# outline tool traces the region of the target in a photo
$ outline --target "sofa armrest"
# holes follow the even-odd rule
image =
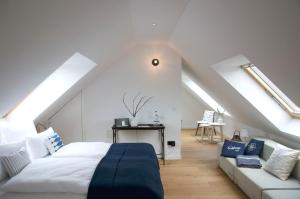
[[[216,153],[217,157],[217,163],[219,166],[219,161],[221,154],[224,142],[221,142],[217,143],[217,155]]]

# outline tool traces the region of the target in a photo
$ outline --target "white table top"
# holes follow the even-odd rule
[[[227,124],[225,123],[211,122],[213,123],[209,123],[210,125],[217,126],[223,126]]]
[[[215,126],[224,126],[227,124],[225,123],[212,122],[198,121],[198,123],[206,125]]]

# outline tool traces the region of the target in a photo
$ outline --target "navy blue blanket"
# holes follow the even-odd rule
[[[117,144],[112,144],[112,145],[104,158],[99,163],[95,171],[89,186],[87,199],[164,199],[164,194],[163,187],[161,182],[159,168],[159,163],[152,145],[143,143],[121,143]]]
[[[259,156],[255,155],[238,155],[236,158],[237,165],[238,167],[255,168],[261,168],[262,166],[260,162],[260,160]]]

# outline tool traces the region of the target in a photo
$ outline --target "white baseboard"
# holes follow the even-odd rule
[[[180,160],[181,158],[181,154],[169,154],[171,155],[166,155],[165,159],[166,157],[166,160]]]

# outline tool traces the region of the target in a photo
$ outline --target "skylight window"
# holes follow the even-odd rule
[[[66,62],[55,71],[37,87],[33,91],[12,111],[8,114],[10,118],[17,119],[28,119],[33,120],[49,107],[53,103],[65,93],[69,89],[96,66],[94,62],[79,53],[75,53],[74,55],[69,58]]]
[[[275,100],[281,107],[293,117],[295,117],[300,118],[300,108],[287,97],[278,87],[261,72],[255,65],[251,64],[247,64],[241,66],[251,77],[255,79],[260,86]]]
[[[188,76],[186,73],[182,72],[182,81],[184,84],[186,86],[201,99],[209,106],[214,110],[218,112],[218,111],[223,112],[228,116],[230,116],[230,114],[218,103],[204,90]]]

